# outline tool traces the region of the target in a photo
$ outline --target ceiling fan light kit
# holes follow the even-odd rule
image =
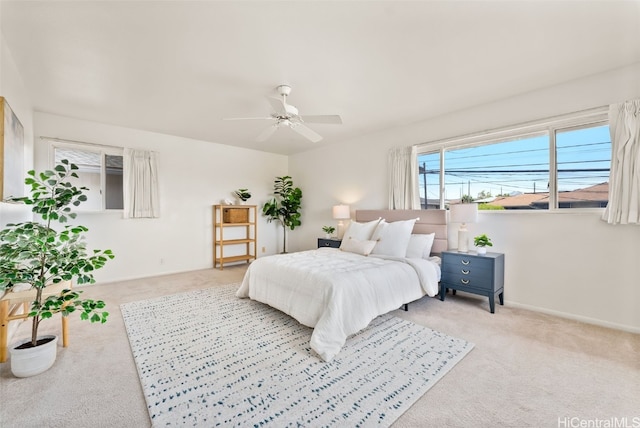
[[[224,120],[275,120],[275,123],[266,129],[257,137],[257,141],[261,142],[266,140],[272,136],[278,128],[283,126],[288,127],[300,135],[313,142],[318,142],[322,140],[322,136],[306,126],[305,123],[336,124],[343,124],[339,115],[321,115],[303,116],[299,115],[299,110],[294,106],[287,103],[287,98],[291,92],[291,87],[287,85],[279,85],[276,89],[281,98],[266,97],[274,110],[269,117],[228,118]]]

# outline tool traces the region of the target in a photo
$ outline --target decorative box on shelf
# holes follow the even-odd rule
[[[223,213],[223,223],[249,223],[249,206],[244,206],[240,205],[238,206],[227,206],[222,209]]]

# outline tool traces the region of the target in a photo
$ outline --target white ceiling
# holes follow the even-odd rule
[[[361,135],[413,123],[450,112],[578,78],[640,62],[640,1],[300,1],[1,1],[2,32],[36,110],[98,122],[291,155],[324,144],[333,144]],[[264,143],[254,141],[270,121],[222,121],[225,117],[266,116],[271,110],[264,97],[274,95],[278,84],[290,84],[293,89],[288,101],[304,114],[341,114],[344,125],[313,124],[308,126],[326,138],[314,145],[285,127]]]

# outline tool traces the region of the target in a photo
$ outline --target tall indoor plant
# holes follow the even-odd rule
[[[83,235],[89,229],[80,225],[61,225],[77,215],[71,212],[71,206],[77,206],[88,198],[82,193],[88,188],[75,186],[68,181],[72,177],[77,178],[77,166],[64,160],[53,171],[49,170],[39,173],[30,170],[25,182],[30,188],[30,196],[10,199],[32,206],[32,210],[42,221],[31,221],[7,225],[0,233],[0,290],[11,290],[15,286],[26,284],[37,291],[28,316],[32,318],[31,339],[20,347],[31,348],[39,347],[38,331],[41,321],[50,318],[57,312],[65,316],[79,309],[81,319],[93,322],[106,322],[108,314],[104,309],[104,301],[88,299],[79,299],[81,290],[63,289],[60,294],[44,298],[43,291],[46,286],[75,279],[77,284],[94,283],[93,271],[103,267],[106,262],[114,257],[112,250],[99,250],[87,251]],[[52,227],[55,222],[61,224],[56,228]]]
[[[283,253],[287,253],[286,236],[287,227],[292,230],[301,225],[300,216],[302,192],[300,188],[294,187],[292,179],[290,176],[277,177],[274,181],[274,198],[264,204],[262,212],[267,218],[268,222],[277,221],[283,226]]]

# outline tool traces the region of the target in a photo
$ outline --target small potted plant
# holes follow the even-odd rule
[[[474,237],[474,244],[476,248],[477,246],[477,253],[480,254],[486,254],[486,247],[492,247],[493,245],[490,238],[485,234],[483,234],[478,236]]]
[[[332,235],[335,231],[335,227],[331,226],[323,226],[322,229],[325,233],[325,237],[326,239],[330,239]]]
[[[238,199],[243,203],[247,201],[247,200],[251,198],[251,194],[248,190],[248,189],[241,188],[233,192],[237,199]]]

